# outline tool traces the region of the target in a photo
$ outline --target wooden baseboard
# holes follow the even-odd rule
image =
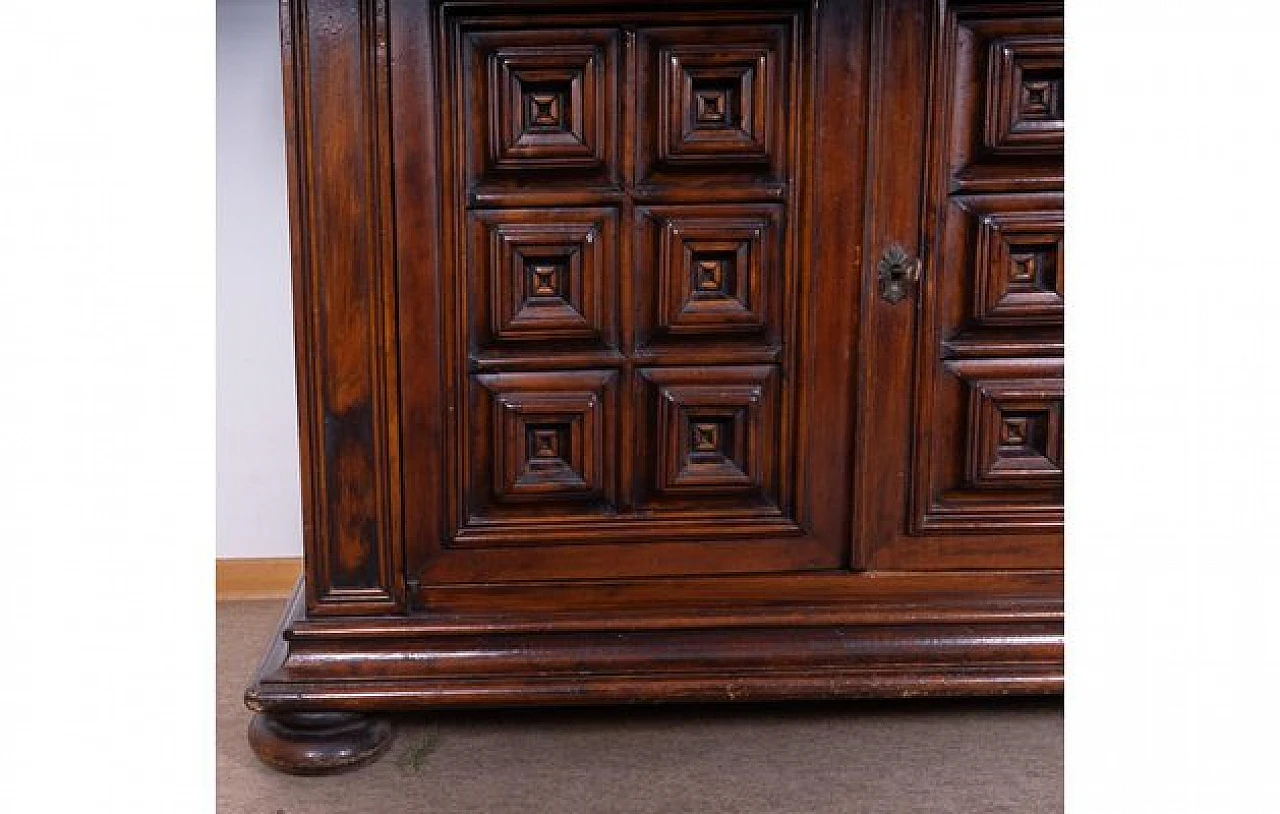
[[[282,599],[289,597],[302,570],[302,558],[279,558],[223,559],[219,558],[216,565],[216,600]]]

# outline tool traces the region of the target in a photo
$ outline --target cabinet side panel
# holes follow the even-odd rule
[[[381,2],[373,0],[281,0],[289,161],[291,218],[308,613],[368,613],[398,608],[398,512],[394,410],[384,394],[394,391],[394,341],[385,312],[394,288],[389,277],[391,231],[382,224],[390,209],[388,175],[390,162],[385,131],[385,34]]]

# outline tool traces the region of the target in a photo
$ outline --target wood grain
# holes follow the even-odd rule
[[[216,600],[243,600],[287,598],[292,594],[303,568],[302,557],[285,558],[219,558],[216,562]]]
[[[298,744],[372,747],[370,719],[297,717],[456,705],[551,704],[1055,692],[1062,690],[1065,262],[1062,181],[1065,116],[1061,3],[1048,0],[684,0],[663,4],[609,0],[283,0],[307,575],[247,696],[272,759],[307,769]],[[886,297],[879,268],[898,275]]]

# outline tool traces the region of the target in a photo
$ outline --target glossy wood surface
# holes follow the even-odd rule
[[[431,254],[402,255],[402,276],[434,279],[436,330],[401,345],[405,412],[437,412],[439,424],[403,424],[405,464],[437,513],[413,512],[405,542],[409,570],[425,603],[432,585],[831,569],[847,564],[849,512],[843,501],[813,501],[807,484],[848,482],[848,420],[831,423],[816,451],[809,435],[815,404],[809,344],[817,308],[798,269],[812,267],[806,184],[813,155],[800,122],[809,102],[812,21],[803,3],[742,12],[704,3],[681,13],[603,4],[596,11],[541,9],[535,28],[518,3],[435,7],[418,47],[400,54],[407,73],[454,77],[448,93],[439,93],[442,121],[468,121],[466,129],[443,128],[437,144],[425,144],[431,131],[392,120],[393,140],[437,151],[438,187],[399,197],[398,210],[417,221],[437,207],[442,225]],[[421,319],[419,299],[402,298],[402,321]],[[542,459],[528,454],[542,434]]]
[[[1062,689],[1063,267],[1063,41],[1060,3],[905,0],[722,2],[283,0],[307,575],[246,698],[265,718],[258,732],[290,732],[271,716],[446,706],[1053,692]],[[899,249],[897,296],[882,296],[890,249]]]
[[[859,534],[869,566],[877,570],[1062,567],[1063,302],[1062,220],[1062,5],[1053,3],[949,3],[937,8],[928,23],[911,26],[914,36],[894,40],[914,66],[897,84],[892,122],[918,140],[885,163],[892,173],[882,199],[905,187],[922,191],[895,220],[899,240],[918,247],[925,266],[914,309],[865,309],[860,342],[872,359],[862,383],[860,476],[871,481],[859,492]]]
[[[349,770],[376,758],[392,743],[394,730],[386,719],[349,712],[304,712],[256,715],[251,719],[248,736],[251,747],[260,760],[272,767],[288,773],[304,775],[327,775]]]

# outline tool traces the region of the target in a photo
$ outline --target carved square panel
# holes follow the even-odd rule
[[[701,337],[758,337],[775,331],[774,321],[782,286],[780,212],[776,207],[755,205],[728,205],[716,207],[652,207],[639,211],[640,245],[637,254],[637,282],[641,295],[640,340],[661,342]]]
[[[464,129],[474,172],[479,175],[517,171],[606,171],[614,160],[614,134],[617,111],[617,32],[603,29],[559,30],[471,32],[464,41],[471,90],[466,96],[470,126]]]
[[[1046,379],[981,379],[971,382],[969,411],[970,445],[968,456],[968,478],[977,487],[1039,487],[1061,485],[1063,474],[1063,428],[1062,423],[1063,383],[1061,378]]]
[[[673,334],[761,330],[765,327],[764,242],[769,223],[761,221],[695,219],[665,221],[662,233],[662,267],[659,273],[660,299],[664,306],[659,316],[658,327]]]
[[[692,29],[662,28],[641,30],[637,42],[649,66],[641,78],[651,86],[643,89],[640,121],[646,124],[641,136],[640,174],[643,178],[651,172],[743,172],[778,176],[783,162],[787,115],[788,50],[785,25],[723,25]]]
[[[945,359],[916,407],[920,410],[912,456],[910,532],[915,535],[1024,534],[1055,533],[1063,526],[1064,444],[1064,367],[1062,357],[994,357]]]
[[[612,461],[608,451],[612,446],[613,396],[616,373],[609,371],[581,371],[560,373],[508,373],[475,376],[486,410],[486,421],[479,422],[478,448],[489,448],[489,455],[475,455],[475,464],[488,469],[477,474],[488,475],[489,493],[497,504],[540,502],[611,500]]]
[[[495,344],[561,340],[612,341],[611,315],[616,283],[615,269],[616,213],[611,209],[580,209],[572,210],[487,210],[473,213],[473,285],[476,293],[472,317],[477,344],[483,347]]]
[[[1064,316],[1064,227],[1062,211],[1002,211],[979,214],[975,258],[975,315],[979,322],[991,324],[1061,324]]]
[[[994,153],[1061,151],[1064,143],[1064,50],[1062,36],[1033,35],[1028,36],[1007,36],[994,39],[989,46],[988,58],[987,101],[983,141],[985,146]]]
[[[496,82],[497,109],[491,113],[495,120],[490,131],[490,147],[495,166],[507,168],[533,167],[559,164],[590,166],[602,163],[603,157],[596,130],[598,118],[588,114],[586,105],[596,105],[595,49],[586,47],[555,54],[514,49],[497,52],[491,56]]]
[[[666,136],[658,141],[660,161],[671,163],[732,160],[740,162],[768,162],[768,129],[778,125],[770,120],[768,78],[771,58],[768,50],[747,48],[723,49],[717,46],[689,46],[661,49],[658,59],[665,69],[659,85],[664,104],[662,120]]]
[[[773,498],[776,483],[771,468],[776,440],[776,369],[770,366],[703,368],[646,368],[639,370],[648,430],[641,447],[650,453],[649,489],[656,499],[689,496],[749,496]]]

